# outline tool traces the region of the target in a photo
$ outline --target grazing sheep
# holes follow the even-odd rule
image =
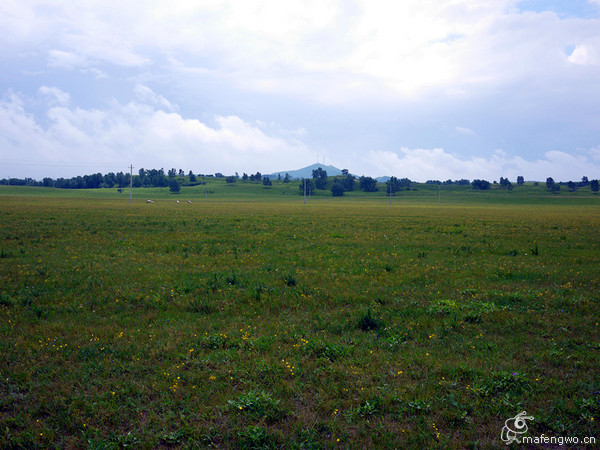
[[[146,203],[154,203],[153,200],[146,200]]]
[[[179,205],[180,201],[179,200],[176,201]]]
[[[188,200],[188,204],[191,204],[191,202],[192,201]]]

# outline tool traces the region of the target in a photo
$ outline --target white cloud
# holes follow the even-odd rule
[[[55,102],[60,105],[67,105],[70,101],[70,94],[55,87],[42,86],[38,89],[39,93],[48,97]]]
[[[5,162],[23,154],[30,163],[20,174],[14,171],[0,176],[32,177],[77,175],[91,171],[100,171],[108,165],[124,168],[129,164],[147,168],[173,167],[207,173],[222,172],[269,172],[303,167],[313,153],[297,136],[302,134],[279,129],[275,123],[249,122],[237,116],[214,116],[212,123],[186,118],[176,111],[177,107],[160,95],[139,85],[136,91],[139,100],[123,104],[113,100],[106,109],[86,109],[71,105],[70,94],[55,87],[43,86],[38,89],[40,97],[32,100],[36,104],[46,100],[46,120],[42,124],[27,108],[28,99],[8,91],[0,102],[0,159]],[[546,152],[542,158],[528,159],[497,150],[485,156],[462,156],[442,149],[402,148],[397,151],[374,151],[354,157],[346,166],[353,172],[372,176],[391,175],[410,178],[415,181],[482,178],[492,181],[502,176],[515,180],[520,174],[528,180],[544,180],[549,176],[562,181],[577,180],[584,176],[597,179],[600,172],[600,146],[578,155],[556,150]],[[71,173],[65,174],[66,167],[73,167]]]
[[[461,134],[471,136],[476,136],[477,134],[476,132],[471,129],[470,128],[457,126],[456,128],[455,126],[456,131]]]
[[[395,157],[428,171],[427,156],[473,177],[481,167],[493,178],[513,166],[529,169],[528,160],[541,164],[552,162],[547,141],[558,148],[590,148],[598,135],[600,44],[600,19],[568,17],[551,12],[519,11],[518,0],[404,0],[396,3],[385,0],[222,0],[131,0],[127,1],[9,0],[0,2],[0,56],[7,61],[0,92],[11,88],[46,98],[46,108],[22,107],[22,114],[11,119],[33,134],[20,138],[23,143],[36,137],[40,148],[56,148],[57,158],[76,158],[88,151],[107,161],[149,156],[156,166],[166,157],[211,166],[210,170],[228,171],[243,166],[270,171],[264,164],[273,162],[273,170],[290,167],[299,153],[327,153],[335,160],[334,148],[360,155],[364,148],[435,147],[457,149],[480,157],[462,158],[444,150],[415,150]],[[499,147],[531,152],[527,159],[482,153]],[[18,145],[6,146],[37,155],[36,145]],[[565,166],[579,172],[580,160],[562,160]],[[5,130],[6,136],[17,137],[18,130]],[[133,88],[136,100],[127,104]],[[103,103],[115,97],[109,108]],[[450,127],[446,124],[473,125]]]
[[[497,150],[487,157],[475,157],[465,158],[447,152],[442,148],[430,149],[414,149],[402,148],[399,152],[383,151],[370,151],[364,162],[364,167],[368,167],[370,171],[384,175],[391,175],[408,178],[415,181],[426,181],[432,179],[445,180],[450,179],[454,180],[464,178],[471,180],[475,179],[498,180],[501,175],[515,181],[518,176],[523,176],[527,180],[544,181],[548,176],[560,181],[579,180],[582,176],[597,177],[600,172],[600,164],[595,163],[598,159],[597,149],[589,152],[590,158],[580,155],[574,155],[559,151],[549,151],[541,158],[534,160],[527,160],[518,156],[511,156],[501,150]]]
[[[568,61],[574,64],[586,65],[589,64],[596,64],[600,63],[599,53],[595,47],[591,45],[579,44],[581,45],[576,45],[572,53],[567,57]]]
[[[120,164],[124,167],[131,162],[136,166],[149,168],[174,167],[206,173],[233,171],[275,171],[290,165],[294,167],[305,162],[308,151],[305,145],[298,140],[264,133],[260,128],[235,116],[215,116],[215,125],[211,126],[194,119],[187,119],[177,113],[156,108],[155,99],[152,95],[149,103],[132,102],[125,105],[114,102],[105,110],[70,107],[65,103],[56,105],[55,96],[66,98],[66,94],[56,88],[42,87],[39,92],[45,95],[52,95],[46,114],[49,124],[45,128],[26,110],[20,97],[11,93],[0,102],[0,142],[3,159],[17,155],[27,155],[26,160],[38,162],[42,169],[28,167],[21,176],[41,177],[54,174],[40,173],[46,163],[81,167],[76,174],[81,174],[83,168],[96,166],[94,170],[107,164]]]
[[[68,69],[82,68],[99,70],[106,64],[132,68],[148,67],[160,60],[170,61],[174,71],[185,71],[187,67],[217,71],[228,81],[238,86],[264,92],[286,93],[321,102],[339,102],[353,97],[386,100],[390,95],[413,96],[426,91],[472,92],[474,86],[516,82],[558,73],[553,66],[560,63],[560,51],[575,41],[577,46],[570,59],[580,65],[598,60],[594,47],[598,34],[598,24],[593,21],[561,20],[554,14],[516,13],[516,0],[477,2],[470,0],[409,0],[391,3],[386,0],[329,1],[227,0],[222,2],[157,0],[149,3],[141,0],[122,2],[99,0],[84,2],[56,1],[51,8],[45,2],[32,0],[27,2],[2,2],[0,18],[4,38],[27,44],[46,43],[37,51],[47,51],[48,65]]]
[[[53,49],[48,52],[48,65],[52,67],[68,69],[72,69],[82,67],[89,65],[88,61],[82,56],[69,51],[65,51]]]
[[[170,111],[177,111],[178,107],[161,95],[157,94],[151,89],[144,85],[139,84],[134,87],[134,92],[140,100],[144,103],[153,105],[159,108],[164,108]]]

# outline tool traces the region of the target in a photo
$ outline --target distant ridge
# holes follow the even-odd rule
[[[318,169],[319,167],[326,171],[328,176],[333,176],[342,175],[342,170],[333,166],[316,163],[316,164],[311,165],[300,169],[276,172],[272,174],[266,175],[271,178],[277,178],[279,174],[284,179],[286,172],[291,179],[312,178],[312,171]]]

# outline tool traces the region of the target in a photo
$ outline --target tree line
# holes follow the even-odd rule
[[[46,177],[39,181],[29,178],[6,178],[0,180],[0,185],[39,186],[69,189],[125,188],[131,184],[135,188],[146,187],[169,187],[172,192],[179,192],[181,186],[194,186],[206,183],[205,178],[225,178],[226,183],[233,184],[239,181],[261,183],[266,187],[271,186],[272,182],[269,176],[265,176],[258,172],[249,175],[245,173],[240,177],[237,172],[233,175],[226,176],[221,173],[209,174],[194,174],[191,170],[187,173],[180,169],[171,168],[165,173],[164,169],[141,169],[131,177],[130,173],[120,172],[99,173],[69,178],[55,178]],[[300,180],[298,189],[299,193],[310,193],[316,190],[330,190],[333,196],[343,196],[345,192],[360,190],[366,192],[377,192],[383,184],[387,195],[403,190],[410,190],[414,182],[407,178],[391,177],[384,183],[378,183],[376,179],[366,176],[356,177],[343,168],[341,175],[330,177],[324,169],[320,167],[312,171],[312,177]],[[428,180],[425,184],[469,186],[477,190],[488,190],[495,184],[501,189],[512,190],[514,185],[506,178],[500,177],[499,181],[490,182],[482,179],[469,180],[465,179],[440,181],[441,180]],[[599,183],[597,179],[590,180],[585,175],[580,182],[555,182],[550,176],[546,180],[546,187],[550,192],[559,193],[562,185],[570,191],[574,192],[581,187],[589,186],[592,192],[599,192]],[[277,179],[286,183],[292,182],[288,173],[283,177],[278,174]],[[525,183],[523,176],[518,176],[516,180],[517,187]]]
[[[219,175],[195,175],[191,170],[187,174],[182,170],[170,169],[165,173],[164,169],[152,169],[148,170],[141,168],[132,178],[130,173],[118,172],[117,173],[111,172],[105,174],[99,173],[89,175],[77,176],[70,178],[55,178],[46,177],[39,181],[29,178],[12,178],[0,180],[0,184],[5,185],[39,186],[66,189],[77,189],[122,188],[127,187],[131,184],[135,187],[169,187],[171,180],[177,179],[179,183],[184,183],[188,185],[201,184],[203,183],[198,181],[198,177],[213,177]]]
[[[312,171],[312,179],[302,179],[298,189],[302,193],[306,191],[310,193],[315,189],[320,190],[330,189],[332,196],[343,196],[345,192],[350,192],[357,189],[366,192],[377,192],[379,188],[377,180],[371,177],[363,176],[357,178],[346,169],[342,169],[342,174],[334,177],[329,177],[326,171],[320,167]],[[399,179],[395,177],[391,177],[385,184],[388,193],[394,193],[404,188],[408,190],[413,182],[406,178]]]

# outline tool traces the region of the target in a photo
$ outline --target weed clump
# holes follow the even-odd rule
[[[245,394],[240,395],[237,400],[229,400],[228,402],[231,408],[240,412],[248,414],[253,417],[259,419],[263,418],[271,422],[276,421],[284,415],[280,405],[280,401],[272,398],[272,397],[268,392],[251,390]]]
[[[239,284],[239,280],[237,274],[234,272],[236,271],[232,271],[231,275],[226,277],[226,283],[231,286],[237,285]]]
[[[240,438],[240,448],[256,449],[260,448],[261,449],[277,448],[278,446],[274,437],[269,434],[269,432],[259,425],[250,425],[245,429],[238,433],[238,437]]]
[[[384,323],[383,320],[372,315],[371,310],[372,309],[368,309],[366,313],[361,316],[358,321],[357,326],[360,330],[367,332],[367,331],[378,330],[384,327]]]
[[[14,304],[14,300],[8,294],[4,293],[0,293],[0,306],[12,307]]]
[[[537,242],[538,241],[534,241],[533,243],[533,247],[530,248],[531,255],[538,256],[539,254],[539,248]]]
[[[206,298],[198,297],[194,297],[188,304],[186,309],[190,312],[193,313],[208,314],[212,314],[216,309],[210,301]]]
[[[293,287],[297,285],[297,281],[295,277],[291,274],[288,274],[283,277],[283,279],[285,284],[289,287]]]

